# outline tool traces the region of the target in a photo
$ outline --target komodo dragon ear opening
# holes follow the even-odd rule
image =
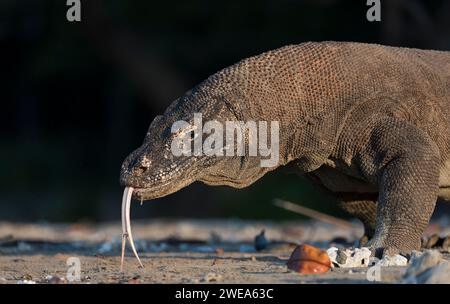
[[[139,263],[142,268],[144,267],[137,253],[134,242],[131,230],[130,212],[131,204],[131,200],[133,191],[133,187],[126,187],[124,191],[122,202],[122,211],[121,215],[122,225],[122,245],[121,262],[120,271],[123,272],[124,258],[125,254],[126,240],[128,239],[133,252]]]

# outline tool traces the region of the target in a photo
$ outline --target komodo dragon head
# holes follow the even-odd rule
[[[248,155],[248,152],[244,151],[244,155],[239,156],[237,150],[237,136],[233,147],[233,155],[227,155],[227,149],[226,128],[227,122],[238,122],[239,120],[233,112],[223,97],[210,96],[203,90],[194,89],[171,104],[164,114],[156,117],[151,123],[142,145],[130,154],[123,163],[120,176],[121,184],[126,187],[134,187],[133,198],[143,201],[162,197],[173,193],[197,181],[212,185],[223,185],[240,188],[250,185],[275,167],[260,167],[261,157]],[[211,145],[210,153],[206,152],[207,145],[206,140],[210,143],[213,138],[208,136],[213,133],[222,137],[222,144],[217,142]],[[217,122],[223,130],[212,129],[206,130],[210,126],[216,126]],[[243,147],[248,147],[248,138],[242,137]],[[181,154],[175,151],[189,151],[191,155]],[[220,150],[223,150],[222,155],[215,153]],[[199,153],[194,149],[200,147]],[[201,116],[201,122],[197,119]],[[216,144],[218,149],[214,150]]]
[[[133,251],[137,254],[133,244],[130,225],[130,199],[134,198],[141,201],[154,199],[171,194],[197,181],[212,185],[225,185],[237,188],[246,187],[277,166],[260,166],[262,158],[257,155],[252,156],[247,153],[243,155],[237,155],[237,134],[232,133],[236,141],[232,148],[233,156],[227,155],[226,150],[230,148],[226,139],[226,128],[227,122],[236,122],[240,121],[224,96],[203,84],[199,86],[173,102],[162,115],[157,116],[151,123],[142,145],[130,154],[123,163],[120,176],[120,182],[125,188],[122,207],[123,243],[123,251],[126,237],[130,240]],[[205,149],[205,143],[213,132],[220,135],[224,143],[216,142],[208,147],[212,147],[207,154]],[[243,147],[248,147],[249,135],[242,135]],[[222,130],[214,128],[205,131],[208,125],[213,126],[222,125]],[[223,155],[215,153],[217,148],[223,150]],[[200,154],[196,150],[199,144],[202,149]],[[181,151],[189,151],[191,155],[184,153],[179,155]],[[199,115],[202,116],[199,124]],[[269,136],[268,142],[272,140]]]

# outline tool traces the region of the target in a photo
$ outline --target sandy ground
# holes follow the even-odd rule
[[[283,283],[370,283],[366,278],[366,268],[340,269],[336,268],[327,273],[318,275],[301,275],[287,270],[286,263],[296,244],[306,243],[323,248],[332,246],[347,247],[353,246],[362,232],[362,227],[356,222],[353,228],[340,228],[313,221],[280,223],[231,220],[183,221],[152,220],[148,222],[133,222],[133,232],[141,258],[146,268],[139,268],[137,261],[129,250],[125,262],[125,271],[120,273],[120,241],[121,227],[119,222],[100,225],[79,224],[75,225],[23,224],[0,223],[0,283],[66,283],[76,271],[77,260],[80,264],[80,283]],[[381,274],[381,282],[395,282],[405,273],[406,267],[383,267]],[[256,251],[254,247],[254,238],[264,228],[270,245],[264,250]],[[432,223],[428,229],[427,234],[440,233],[449,235],[450,229],[447,220],[439,223]],[[445,253],[445,258],[450,260],[450,255]]]

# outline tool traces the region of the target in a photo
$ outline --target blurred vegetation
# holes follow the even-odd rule
[[[79,220],[115,220],[119,218],[121,193],[118,178],[121,162],[130,151],[139,146],[153,117],[162,112],[169,103],[194,85],[220,69],[251,55],[282,46],[306,41],[337,40],[369,42],[412,47],[450,49],[450,1],[413,1],[399,0],[383,1],[382,22],[369,23],[366,19],[366,1],[313,0],[247,1],[234,0],[218,2],[206,0],[148,1],[82,1],[82,23],[67,23],[65,0],[46,1],[2,0],[0,5],[1,126],[0,155],[3,164],[0,173],[0,220],[41,220],[56,221]],[[146,203],[143,208],[134,208],[132,216],[144,218],[157,216],[194,217],[297,218],[297,216],[272,206],[272,198],[280,197],[328,212],[337,212],[326,196],[321,195],[299,177],[273,172],[250,188],[239,190],[195,184],[171,196]]]

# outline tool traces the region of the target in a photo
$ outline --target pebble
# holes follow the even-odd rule
[[[340,249],[338,249],[336,256],[336,262],[340,264],[345,264],[347,260],[348,257],[345,251],[346,250]]]
[[[254,246],[257,251],[260,251],[266,249],[268,245],[268,242],[265,236],[265,230],[263,229],[260,233],[260,234],[255,237],[254,242]]]
[[[336,260],[337,258],[337,251],[340,250],[336,247],[329,247],[331,248],[327,249],[327,253],[332,263],[336,263],[337,264]]]
[[[407,266],[408,262],[407,258],[403,256],[399,255],[394,255],[396,256],[386,256],[384,257],[376,263],[376,265],[385,267],[392,266]]]
[[[296,247],[292,253],[287,263],[287,268],[298,273],[303,274],[315,274],[327,272],[331,269],[331,262],[327,252],[317,247],[312,246],[310,245],[304,244]]]
[[[442,260],[442,254],[437,250],[425,250],[423,254],[419,255],[413,254],[410,262],[410,266],[405,273],[405,277],[414,277],[418,275],[427,269],[436,265]]]
[[[417,255],[411,259],[411,264],[407,270],[403,278],[398,282],[409,284],[450,284],[450,263],[442,259],[442,254],[437,250],[427,250],[421,255]]]
[[[364,267],[368,267],[370,259],[371,253],[369,249],[365,247],[361,248],[349,249],[339,249],[335,247],[331,247],[326,251],[329,257],[334,266],[342,268]]]

